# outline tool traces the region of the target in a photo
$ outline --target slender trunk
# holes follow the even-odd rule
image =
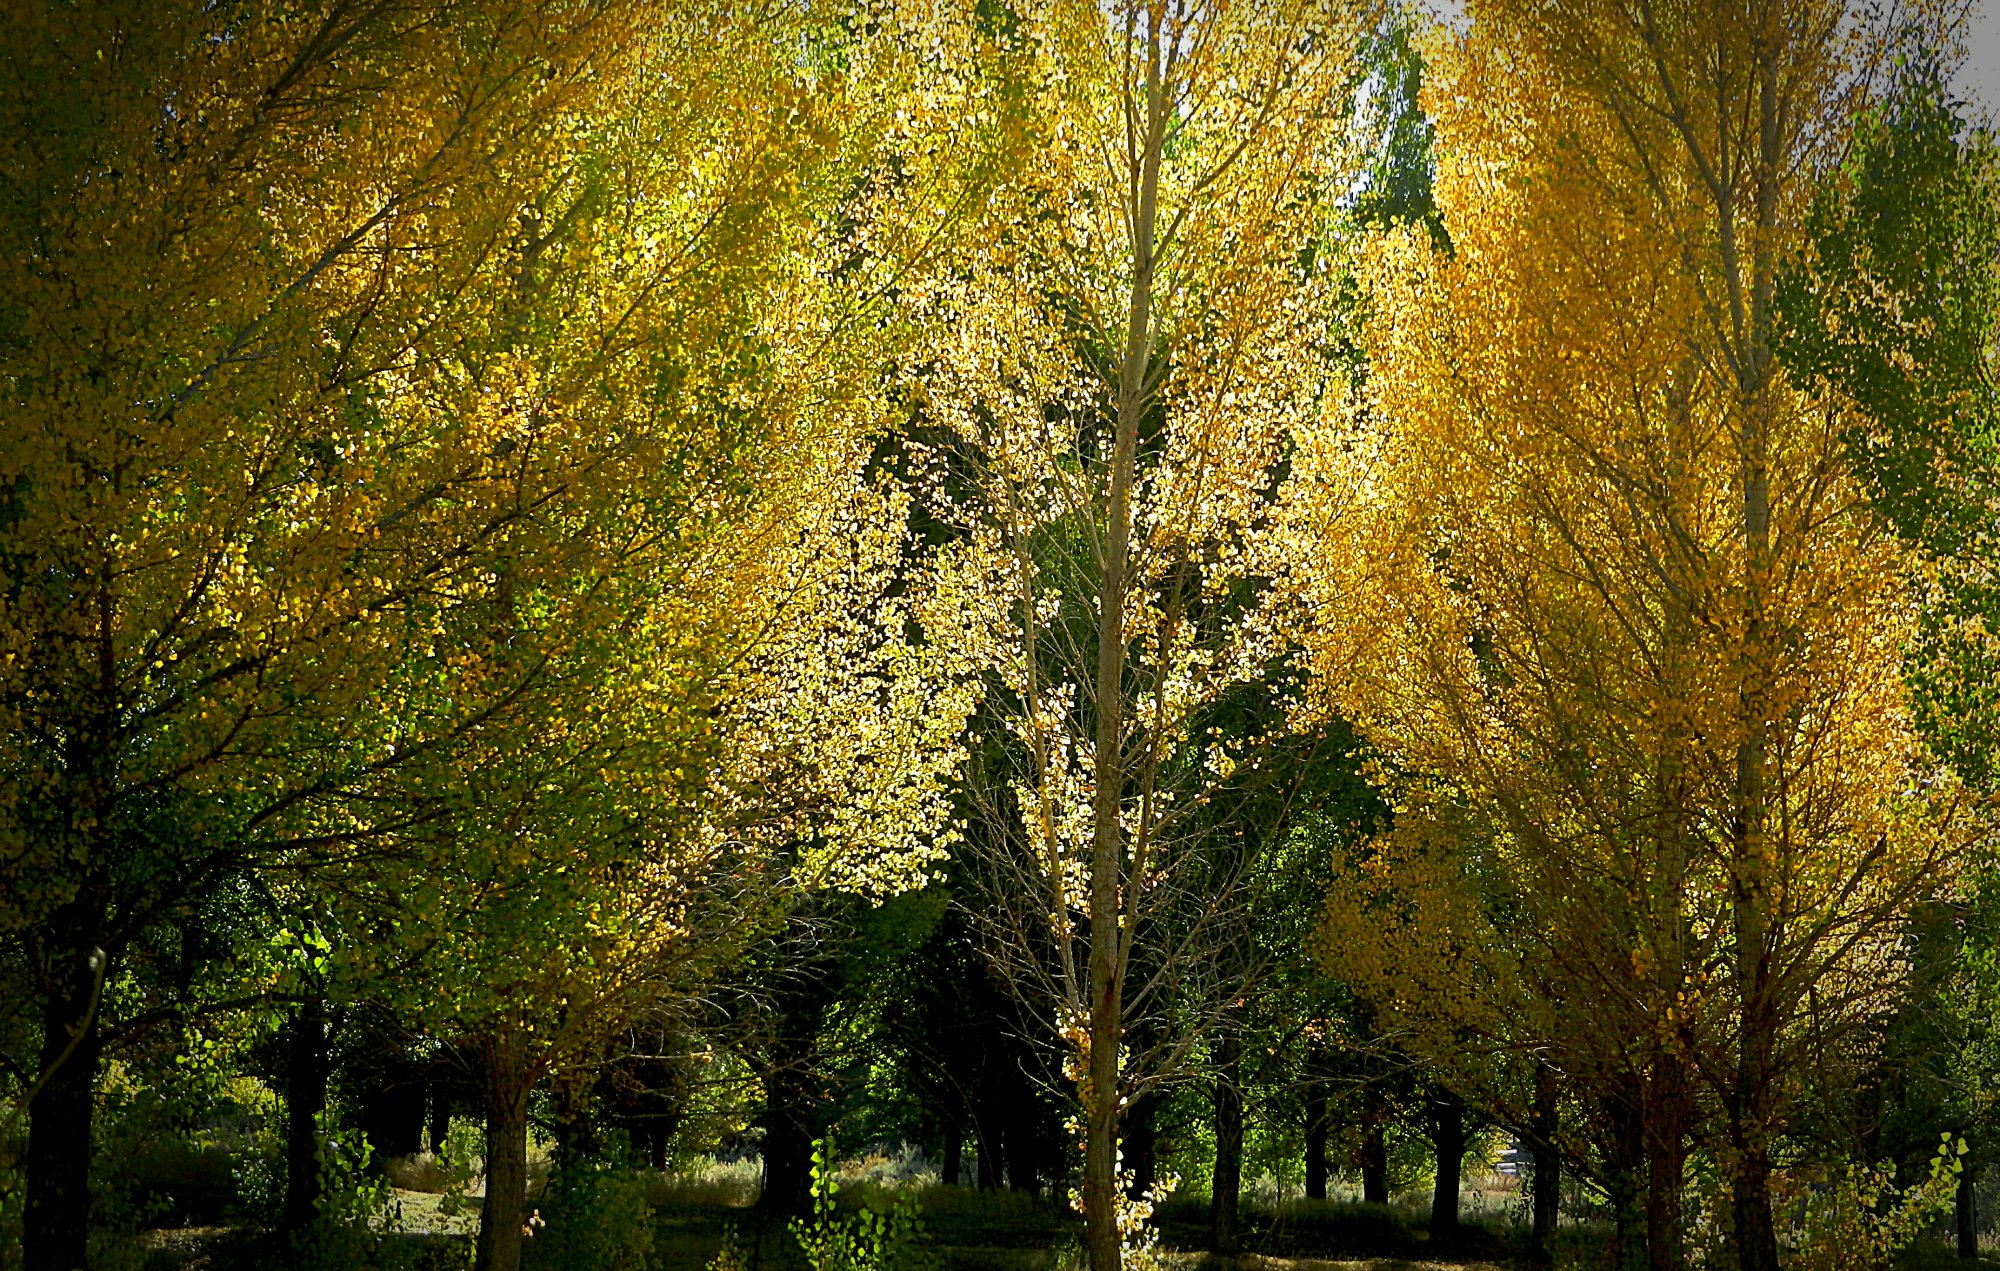
[[[1956,1248],[1959,1259],[1972,1260],[1978,1258],[1978,1234],[1976,1204],[1976,1188],[1977,1170],[1968,1160],[1964,1165],[1957,1181],[1955,1212]]]
[[[328,1071],[326,1013],[323,1000],[314,996],[300,1003],[288,1026],[286,1072],[286,1193],[283,1226],[296,1232],[308,1227],[317,1215],[320,1202],[319,1153],[319,1120],[327,1104]]]
[[[22,1253],[24,1271],[78,1271],[86,1265],[90,1204],[90,1171],[95,1103],[95,1081],[101,1053],[97,1008],[106,956],[97,941],[102,911],[82,902],[74,902],[59,913],[54,924],[63,950],[43,1012],[44,1035],[38,1063],[45,1077],[28,1106],[29,1135]]]
[[[1432,1123],[1436,1165],[1430,1227],[1433,1238],[1453,1238],[1459,1230],[1462,1163],[1467,1143],[1464,1102],[1455,1092],[1439,1089],[1432,1099]]]
[[[526,1211],[526,1150],[527,1104],[532,1082],[528,1071],[525,1035],[518,1027],[503,1024],[487,1042],[487,1097],[485,1151],[485,1192],[476,1247],[475,1271],[520,1271]]]
[[[1121,891],[1138,880],[1124,879],[1126,630],[1131,495],[1134,483],[1139,425],[1148,403],[1152,345],[1151,314],[1158,185],[1166,118],[1165,88],[1159,79],[1160,37],[1156,26],[1150,33],[1145,106],[1146,129],[1131,223],[1133,271],[1111,459],[1106,475],[1105,538],[1101,563],[1093,705],[1095,711],[1093,831],[1089,886],[1088,1042],[1082,1094],[1086,1146],[1082,1194],[1090,1271],[1120,1271],[1122,1254],[1117,1218],[1117,1136],[1119,1127],[1123,973],[1130,947],[1121,912]]]
[[[1559,1220],[1561,1183],[1561,1162],[1554,1145],[1559,1126],[1555,1071],[1545,1062],[1539,1062],[1535,1072],[1534,1105],[1531,1124],[1533,1160],[1533,1206],[1530,1251],[1530,1261],[1537,1266],[1548,1266],[1552,1261],[1552,1243]]]
[[[1739,690],[1740,729],[1733,802],[1732,919],[1739,1015],[1737,1068],[1730,1097],[1733,1214],[1739,1271],[1779,1271],[1779,1258],[1770,1196],[1773,1051],[1780,1027],[1771,977],[1773,947],[1782,935],[1772,930],[1773,882],[1771,878],[1766,769],[1770,733],[1767,677],[1771,660],[1766,596],[1771,585],[1769,447],[1772,416],[1769,328],[1770,299],[1775,273],[1771,229],[1776,224],[1782,167],[1781,114],[1776,42],[1780,33],[1767,28],[1758,32],[1756,54],[1760,132],[1755,194],[1758,235],[1752,245],[1751,292],[1742,386],[1740,453],[1745,570],[1744,678]],[[1720,213],[1727,269],[1737,269],[1732,204],[1725,199]]]
[[[1211,1197],[1211,1239],[1213,1251],[1226,1256],[1237,1253],[1239,1242],[1238,1223],[1243,1151],[1243,1108],[1240,1085],[1240,1038],[1234,1028],[1224,1028],[1218,1040],[1213,1096],[1216,1151]]]
[[[1328,1173],[1326,1152],[1329,1129],[1329,1111],[1325,1088],[1317,1079],[1309,1077],[1304,1097],[1305,1124],[1304,1145],[1304,1191],[1307,1199],[1324,1200],[1327,1194]]]

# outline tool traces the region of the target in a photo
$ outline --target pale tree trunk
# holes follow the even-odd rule
[[[502,1024],[487,1041],[485,1191],[476,1250],[475,1271],[520,1271],[525,1218],[527,1102],[532,1083],[528,1068],[525,1034],[516,1025]]]
[[[1773,881],[1769,875],[1767,763],[1770,727],[1765,682],[1771,657],[1767,607],[1772,562],[1768,454],[1771,419],[1769,317],[1775,268],[1769,236],[1776,223],[1781,149],[1775,31],[1760,32],[1757,61],[1761,131],[1756,188],[1756,230],[1747,318],[1739,318],[1742,340],[1741,475],[1746,598],[1744,680],[1739,689],[1740,738],[1732,797],[1732,921],[1739,1014],[1738,1054],[1728,1106],[1733,1219],[1739,1271],[1778,1271],[1779,1261],[1770,1191],[1771,1086],[1778,1030],[1771,973],[1774,940],[1771,922]],[[1720,237],[1733,288],[1740,288],[1734,200],[1725,196],[1720,205]],[[1740,289],[1735,312],[1744,314]]]
[[[1085,1145],[1083,1188],[1087,1251],[1092,1271],[1119,1271],[1117,1140],[1121,1100],[1119,1051],[1123,1036],[1123,980],[1130,949],[1130,934],[1122,923],[1121,892],[1130,881],[1124,877],[1125,835],[1122,819],[1127,774],[1124,750],[1126,631],[1130,560],[1130,512],[1139,425],[1148,403],[1155,223],[1165,113],[1164,90],[1158,75],[1158,32],[1151,37],[1145,107],[1147,126],[1132,220],[1133,273],[1124,352],[1120,368],[1114,443],[1106,481],[1094,689],[1095,724],[1093,834],[1089,877],[1088,1048],[1082,1093]]]

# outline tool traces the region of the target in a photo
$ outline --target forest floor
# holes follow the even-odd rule
[[[1421,1196],[1385,1207],[1324,1201],[1244,1207],[1240,1228],[1244,1253],[1226,1258],[1207,1251],[1207,1205],[1199,1199],[1169,1200],[1155,1213],[1161,1236],[1159,1264],[1169,1271],[1500,1271],[1521,1266],[1511,1212],[1504,1204],[1468,1204],[1468,1222],[1454,1238],[1438,1241],[1426,1230]],[[1054,1200],[1011,1192],[933,1187],[924,1189],[925,1224],[937,1271],[1065,1271],[1079,1262],[1080,1229],[1075,1216]],[[711,1180],[692,1188],[683,1180],[663,1179],[651,1189],[652,1265],[660,1271],[703,1271],[723,1248],[735,1248],[752,1271],[802,1271],[796,1242],[785,1224],[761,1218],[746,1192]],[[477,1221],[477,1198],[449,1205],[435,1192],[398,1187],[394,1191],[393,1241],[406,1256],[390,1261],[420,1271],[465,1267]],[[261,1271],[287,1262],[269,1237],[238,1227],[184,1226],[145,1233],[139,1264],[146,1271]],[[1565,1224],[1556,1259],[1563,1271],[1588,1271],[1601,1261],[1607,1233],[1596,1226]],[[1942,1240],[1926,1238],[1897,1258],[1897,1271],[1977,1271],[1996,1267],[1994,1261],[1958,1262]],[[842,1187],[841,1201],[886,1207],[869,1182]],[[526,1264],[535,1269],[542,1261],[531,1241]]]

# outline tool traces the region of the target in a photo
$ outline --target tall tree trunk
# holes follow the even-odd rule
[[[319,1120],[327,1104],[328,1069],[326,1012],[323,999],[312,996],[299,1004],[287,1028],[286,1081],[286,1187],[283,1226],[297,1233],[310,1225],[317,1215],[320,1202],[319,1151]]]
[[[477,1240],[475,1271],[520,1271],[525,1216],[527,1103],[532,1084],[528,1069],[525,1033],[515,1025],[502,1025],[488,1040],[486,1048],[487,1072],[486,1078],[485,1191]]]
[[[1956,1251],[1960,1259],[1973,1260],[1978,1257],[1978,1234],[1976,1204],[1977,1169],[1968,1160],[1964,1164],[1957,1181],[1955,1211]]]
[[[1125,725],[1126,611],[1130,556],[1130,504],[1135,478],[1139,425],[1149,403],[1158,185],[1168,110],[1161,76],[1161,37],[1156,24],[1150,27],[1144,110],[1145,126],[1130,223],[1133,264],[1125,341],[1119,374],[1112,454],[1105,480],[1104,539],[1098,598],[1097,659],[1093,685],[1095,718],[1093,827],[1088,900],[1088,1038],[1082,1092],[1085,1146],[1082,1194],[1090,1271],[1120,1271],[1122,1254],[1118,1221],[1117,1171],[1124,974],[1129,956],[1129,933],[1121,919],[1123,892],[1137,893],[1136,881],[1124,878],[1126,847],[1123,818],[1127,781]]]
[[[1239,1250],[1238,1224],[1243,1152],[1243,1109],[1240,1085],[1240,1037],[1233,1027],[1224,1027],[1218,1040],[1213,1090],[1214,1129],[1216,1150],[1211,1197],[1211,1244],[1216,1254],[1233,1255]]]
[[[39,1057],[41,1084],[28,1105],[29,1135],[22,1252],[24,1271],[79,1271],[86,1266],[90,1203],[90,1172],[95,1104],[95,1081],[101,1054],[97,1007],[108,957],[98,943],[102,908],[79,900],[60,910],[51,926],[62,936],[43,1015],[44,1035]]]
[[[1386,1206],[1389,1198],[1387,1176],[1387,1156],[1384,1127],[1388,1114],[1375,1087],[1369,1086],[1363,1113],[1363,1133],[1358,1162],[1362,1179],[1364,1203]]]
[[[1638,1098],[1623,1094],[1612,1096],[1606,1110],[1610,1136],[1607,1187],[1614,1220],[1614,1271],[1645,1271],[1651,1261],[1647,1246],[1644,1196],[1646,1160],[1643,1116]]]
[[[1531,1124],[1533,1160],[1533,1207],[1529,1261],[1538,1266],[1548,1266],[1552,1261],[1552,1243],[1559,1220],[1562,1164],[1554,1145],[1559,1114],[1555,1073],[1547,1063],[1538,1061],[1535,1073],[1534,1105]]]
[[[792,1061],[781,1063],[765,1075],[766,1101],[765,1132],[763,1143],[764,1180],[759,1205],[775,1216],[788,1217],[803,1214],[809,1206],[811,1179],[811,1156],[817,1110],[817,1083],[804,1056],[790,1053],[778,1057]]]
[[[1436,1164],[1430,1226],[1433,1238],[1446,1239],[1455,1237],[1460,1227],[1460,1200],[1463,1158],[1467,1142],[1464,1102],[1455,1092],[1439,1088],[1432,1098],[1431,1115]]]
[[[954,1186],[960,1182],[962,1172],[964,1127],[958,1116],[954,1114],[945,1119],[941,1160],[941,1176],[944,1184]]]
[[[1676,1071],[1664,1060],[1655,1065],[1652,1113],[1646,1118],[1647,1192],[1647,1234],[1648,1264],[1652,1271],[1681,1271],[1684,1260],[1682,1221],[1685,1164],[1687,1153],[1682,1084]]]
[[[1759,137],[1747,324],[1737,334],[1742,343],[1740,451],[1743,543],[1745,550],[1743,666],[1738,705],[1740,734],[1732,799],[1732,932],[1739,1011],[1737,1064],[1729,1097],[1734,1232],[1740,1271],[1778,1271],[1779,1260],[1770,1190],[1773,1052],[1781,1026],[1771,979],[1773,945],[1782,935],[1772,930],[1774,891],[1768,863],[1769,808],[1766,781],[1771,710],[1765,681],[1773,658],[1767,608],[1771,579],[1769,443],[1772,420],[1770,318],[1775,272],[1774,235],[1783,170],[1783,125],[1774,30],[1755,31]],[[1733,192],[1722,197],[1718,210],[1723,265],[1737,287],[1741,278]],[[1734,312],[1744,312],[1738,291]]]
[[[1309,1200],[1326,1200],[1328,1178],[1327,1145],[1329,1130],[1329,1107],[1325,1086],[1314,1076],[1309,1076],[1304,1095],[1305,1126],[1304,1131],[1304,1193]]]

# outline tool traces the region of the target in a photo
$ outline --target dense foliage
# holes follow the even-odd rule
[[[1951,1208],[1961,1255],[1976,1257],[2000,1063],[2000,869],[1991,834],[2000,750],[2000,146],[1949,88],[1964,6],[1824,0],[1479,0],[1450,24],[1384,0],[102,0],[18,0],[0,17],[0,1269],[151,1267],[197,1228],[246,1259],[334,1267],[934,1267],[943,1241],[1041,1244],[1098,1271],[1158,1265],[1172,1248],[1487,1256],[1670,1270],[1882,1267]],[[1521,1212],[1495,1228],[1464,1221],[1461,1197],[1508,1150]],[[690,1253],[674,1213],[727,1217]],[[1388,1205],[1429,1185],[1423,1223]]]

